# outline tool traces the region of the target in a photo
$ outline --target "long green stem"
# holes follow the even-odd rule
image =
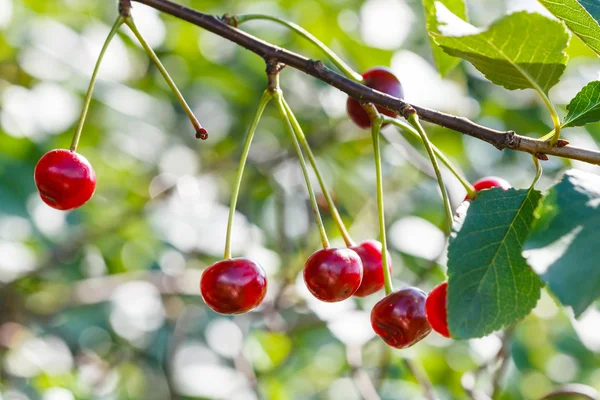
[[[437,148],[433,143],[430,143],[434,153],[459,181],[465,189],[469,198],[474,198],[476,191],[470,183],[449,160],[442,151]],[[407,123],[398,119],[385,116],[382,115],[384,122],[392,124],[419,139],[422,140],[421,136],[417,130]]]
[[[554,128],[554,133],[550,141],[551,144],[556,144],[556,143],[560,137],[561,129],[561,125],[560,118],[556,109],[554,105],[550,100],[546,93],[538,89],[538,92],[542,98],[550,113],[551,118],[553,122]]]
[[[532,190],[537,182],[538,182],[542,175],[543,169],[539,160],[535,155],[532,155],[532,157],[534,164],[536,168],[536,174],[533,181],[531,185]]]
[[[389,260],[389,255],[387,245],[384,206],[384,200],[382,164],[380,150],[380,132],[383,120],[380,114],[372,104],[368,104],[365,109],[371,118],[371,130],[374,153],[376,172],[377,200],[378,217],[382,247],[382,260],[384,279],[384,284],[386,295],[393,293],[393,288],[390,270],[384,266],[390,265]]]
[[[350,236],[331,196],[329,190],[319,169],[314,155],[310,147],[299,123],[284,97],[282,95],[282,101],[295,133],[296,137],[300,142],[318,179],[322,192],[325,198],[334,220],[347,246],[350,247],[355,245],[355,243]]]
[[[447,192],[437,160],[431,144],[419,120],[417,113],[416,112],[409,115],[407,119],[410,124],[416,129],[420,136],[428,153],[437,178],[440,189],[441,190],[447,218],[447,233],[451,233],[453,214],[452,209]]]
[[[310,177],[302,151],[288,114],[285,107],[280,89],[276,89],[274,95],[277,107],[282,120],[285,124],[290,134],[305,180],[311,203],[316,220],[317,225],[320,233],[323,248],[329,247],[329,243],[324,225],[321,218],[318,206],[312,185],[310,181]]]
[[[181,93],[166,69],[161,62],[153,50],[140,33],[131,17],[127,17],[125,20],[126,25],[129,27],[140,43],[148,55],[152,60],[181,105],[193,126],[196,132],[196,136],[202,139],[206,139],[208,135],[207,131],[202,126],[197,119]]]
[[[83,107],[77,127],[71,143],[70,150],[75,151],[77,149],[87,115],[101,63],[110,43],[120,27],[124,22],[124,20],[120,15],[113,25],[104,43],[95,65],[88,88],[86,94]]]
[[[265,90],[260,100],[258,108],[252,121],[247,133],[242,154],[240,158],[235,185],[232,194],[228,219],[224,257],[226,259],[231,259],[231,236],[235,211],[245,165],[256,129],[266,106],[273,96],[269,90]]]
[[[238,26],[245,22],[252,20],[269,20],[280,24],[294,31],[318,47],[328,56],[332,63],[338,67],[346,77],[357,82],[362,82],[362,76],[355,71],[334,52],[313,35],[300,26],[296,24],[273,16],[261,14],[246,14],[237,16],[231,19],[234,24],[235,22]]]

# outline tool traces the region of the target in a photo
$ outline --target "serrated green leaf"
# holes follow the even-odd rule
[[[600,247],[597,240],[597,233],[600,229],[600,176],[577,170],[568,170],[558,184],[551,188],[536,210],[537,218],[532,228],[532,232],[525,246],[529,264],[537,271],[563,305],[571,306],[578,317],[600,294],[600,269],[597,264],[600,257]]]
[[[544,94],[557,83],[564,70],[568,57],[564,51],[569,41],[569,35],[561,22],[547,18],[537,13],[518,12],[496,21],[485,30],[478,29],[464,22],[449,25],[441,30],[447,32],[459,32],[462,36],[431,34],[446,53],[462,58],[470,62],[492,82],[511,90],[532,88]]]
[[[562,125],[564,127],[582,126],[586,124],[600,121],[600,81],[593,81],[586,85],[571,101],[567,107],[568,113]]]
[[[440,33],[438,27],[438,13],[443,9],[448,10],[463,20],[467,20],[467,10],[464,0],[423,0],[423,4],[425,13],[427,32]],[[437,44],[430,35],[430,43],[435,63],[440,75],[444,76],[458,64],[461,59],[446,54]]]
[[[451,237],[448,252],[448,311],[449,329],[453,337],[460,338],[481,337],[523,318],[532,310],[540,296],[541,282],[537,275],[527,264],[522,254],[523,244],[529,234],[535,208],[541,196],[539,192],[533,189],[504,191],[500,189],[492,189],[479,192],[475,201],[464,205],[469,208],[466,216],[460,215],[455,222],[454,231]]]
[[[581,0],[539,0],[550,12],[558,18],[564,21],[571,31],[581,38],[596,54],[600,55],[600,4],[596,2]]]

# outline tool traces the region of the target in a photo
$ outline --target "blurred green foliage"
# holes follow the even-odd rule
[[[366,372],[382,399],[424,399],[423,391],[405,361],[410,360],[427,374],[442,399],[469,399],[464,387],[490,392],[502,335],[467,341],[452,341],[433,334],[410,350],[392,351],[372,334],[367,313],[383,293],[330,306],[309,298],[298,274],[308,256],[320,245],[304,186],[288,139],[273,107],[269,107],[260,125],[244,178],[235,227],[234,254],[254,257],[267,269],[270,291],[264,308],[232,319],[216,315],[203,304],[198,287],[201,270],[222,256],[229,198],[244,135],[266,82],[262,59],[207,32],[134,3],[134,17],[211,136],[200,143],[159,73],[124,28],[110,49],[100,75],[79,150],[93,165],[98,177],[98,191],[87,205],[68,214],[51,210],[39,200],[32,178],[36,161],[48,150],[69,145],[96,55],[116,15],[116,3],[87,0],[0,0],[0,399],[68,399],[109,398],[122,399],[352,399],[365,397],[362,377]],[[532,91],[508,92],[491,84],[464,62],[442,81],[434,68],[421,3],[413,0],[327,0],[245,1],[189,0],[180,3],[212,14],[260,12],[280,15],[305,27],[360,71],[375,65],[390,65],[404,83],[408,101],[468,117],[485,125],[539,138],[551,129],[544,106]],[[345,95],[289,68],[281,76],[284,92],[305,131],[355,240],[371,239],[377,235],[374,169],[369,133],[353,126],[345,117]],[[420,145],[387,127],[384,164],[387,215],[396,287],[416,285],[427,291],[444,279],[443,206]],[[561,383],[578,382],[600,388],[600,308],[592,308],[577,322],[545,292],[533,313],[515,327],[511,341],[502,399],[537,399]],[[435,126],[427,126],[432,141],[451,157],[472,181],[484,175],[502,175],[518,188],[527,188],[535,172],[529,155],[499,151],[487,144]],[[560,83],[549,93],[564,114],[564,106],[597,72],[597,57],[574,36],[568,49],[571,60]],[[306,42],[274,24],[253,21],[243,28],[266,40],[317,59],[323,56]],[[470,1],[470,21],[482,25],[516,7],[540,9],[536,2]],[[597,173],[597,167],[553,158],[545,163],[540,188],[547,187],[567,165]],[[573,144],[597,148],[599,129],[593,125],[564,133]],[[453,205],[457,207],[465,195],[456,181],[447,176]],[[334,244],[341,241],[326,209],[321,210]]]

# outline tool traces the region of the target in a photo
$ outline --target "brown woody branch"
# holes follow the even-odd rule
[[[401,113],[409,105],[415,109],[421,119],[485,141],[500,149],[508,149],[526,152],[533,155],[542,154],[553,155],[600,165],[600,151],[575,147],[567,145],[562,147],[552,145],[548,142],[519,135],[512,131],[499,131],[475,123],[465,118],[459,117],[411,104],[399,99],[369,88],[346,77],[326,67],[321,61],[313,60],[262,40],[227,24],[219,17],[202,13],[167,0],[133,0],[165,13],[189,22],[231,41],[253,52],[266,60],[276,60],[291,67],[303,72],[339,89],[361,102],[370,102]]]

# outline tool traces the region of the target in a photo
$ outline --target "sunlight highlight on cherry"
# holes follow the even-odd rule
[[[378,335],[390,346],[400,349],[407,348],[415,344],[427,336],[431,332],[431,327],[425,315],[425,304],[427,295],[418,288],[408,287],[391,293],[378,302],[373,308],[371,312],[371,323],[374,331]]]
[[[93,195],[96,187],[96,176],[92,167],[86,158],[75,152],[63,149],[55,149],[45,154],[38,162],[35,168],[34,175],[35,183],[41,198],[48,205],[59,210],[70,210],[81,206],[87,202]]]
[[[451,337],[449,332],[447,318],[447,282],[443,282],[435,287],[428,295],[425,306],[426,316],[433,330],[444,336],[449,338]]]
[[[261,303],[265,296],[267,288],[267,281],[265,272],[259,264],[248,258],[234,258],[220,261],[210,266],[203,272],[200,283],[201,294],[206,304],[217,313],[229,315],[244,313],[253,309]]]
[[[355,251],[348,248],[324,248],[313,253],[308,259],[305,264],[304,273],[304,279],[308,289],[317,298],[326,302],[338,302],[346,299],[353,295],[358,289],[361,283],[363,276],[363,266],[360,257]]]
[[[403,98],[403,90],[399,80],[388,68],[382,67],[375,67],[368,70],[362,75],[363,79],[363,84],[371,88],[398,98]],[[362,128],[366,129],[371,127],[371,122],[369,116],[358,101],[348,96],[347,103],[347,112],[349,116],[356,125]],[[398,114],[380,106],[376,106],[379,112],[391,117],[395,118]]]

